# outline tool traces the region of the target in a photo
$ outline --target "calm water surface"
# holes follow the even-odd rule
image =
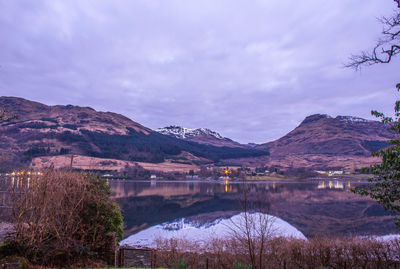
[[[121,207],[123,213],[125,225],[125,236],[128,236],[150,226],[181,218],[192,218],[202,222],[209,222],[221,217],[228,217],[242,211],[243,205],[244,193],[248,193],[247,200],[257,201],[257,207],[288,222],[297,228],[307,237],[317,236],[380,235],[392,233],[399,233],[394,224],[393,217],[374,201],[351,193],[349,188],[364,184],[354,180],[350,181],[334,180],[328,180],[306,181],[302,182],[270,183],[260,182],[248,183],[217,181],[138,181],[128,180],[124,181],[108,180],[113,192],[113,196]]]
[[[381,235],[400,232],[394,225],[394,216],[385,211],[375,201],[350,193],[350,188],[366,184],[355,180],[345,181],[332,179],[300,182],[272,183],[258,182],[248,183],[217,181],[168,181],[108,180],[112,190],[113,197],[121,207],[124,218],[125,232],[126,237],[139,231],[154,225],[182,218],[187,218],[206,223],[222,217],[229,217],[242,211],[243,205],[244,193],[248,193],[248,200],[257,203],[257,207],[288,222],[299,230],[307,237],[320,236]],[[0,179],[0,217],[5,215],[9,209],[1,206],[7,204],[7,196],[5,191],[10,184],[22,184],[16,180],[14,181]]]

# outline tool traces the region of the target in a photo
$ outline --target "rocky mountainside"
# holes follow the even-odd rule
[[[56,156],[68,154],[129,161],[159,163],[167,160],[192,164],[198,161],[205,162],[217,162],[221,160],[251,166],[274,165],[285,167],[345,167],[349,168],[366,166],[377,160],[370,157],[371,153],[387,146],[387,141],[397,135],[378,121],[371,121],[355,117],[343,116],[332,117],[318,114],[306,117],[300,125],[283,137],[272,142],[259,145],[252,144],[242,145],[207,129],[190,129],[174,126],[159,129],[154,131],[119,114],[108,112],[99,112],[91,108],[68,105],[49,106],[20,98],[10,97],[0,97],[0,108],[6,110],[12,115],[18,115],[18,119],[0,125],[0,167],[11,167],[27,165],[33,158],[45,156]],[[181,156],[193,156],[188,158]]]
[[[337,155],[371,156],[371,152],[377,151],[388,146],[387,141],[395,136],[395,133],[382,123],[377,121],[372,121],[350,116],[338,116],[335,118],[326,115],[317,114],[306,117],[300,125],[286,135],[272,142],[266,143],[255,148],[262,149],[268,149],[272,156],[281,156],[290,154],[295,155],[314,154]]]
[[[236,159],[231,161],[245,166],[256,167],[264,166],[271,167],[276,167],[284,170],[293,168],[298,169],[325,170],[344,170],[349,172],[353,172],[360,168],[367,167],[380,161],[380,159],[372,156],[370,154],[388,146],[387,141],[396,137],[396,133],[379,121],[373,121],[355,117],[347,116],[338,116],[334,118],[327,115],[316,114],[307,117],[293,130],[284,136],[274,141],[255,146],[255,148],[260,149],[269,150],[270,155],[261,157]]]
[[[228,147],[217,147],[210,145],[204,145],[163,135],[139,124],[122,115],[109,112],[99,112],[91,108],[68,105],[64,106],[50,106],[16,97],[0,97],[0,108],[7,110],[10,114],[17,115],[18,119],[0,125],[0,165],[14,166],[29,163],[32,158],[40,156],[52,156],[68,154],[74,154],[86,156],[133,161],[151,162],[155,163],[164,161],[168,157],[179,156],[183,152],[188,152],[194,155],[210,161],[218,161],[222,159],[265,155],[268,152],[259,150]]]
[[[125,135],[129,133],[129,129],[133,129],[137,132],[147,135],[153,131],[137,123],[122,115],[110,112],[99,112],[89,107],[82,107],[70,105],[62,106],[63,105],[49,106],[36,102],[27,100],[22,98],[12,97],[0,97],[0,108],[10,112],[18,117],[18,119],[6,125],[12,125],[24,123],[24,125],[18,127],[31,127],[31,129],[38,129],[42,132],[51,131],[55,133],[61,133],[67,131],[77,135],[81,130],[85,130],[110,134],[114,134]]]
[[[155,131],[159,132],[159,133],[173,137],[184,140],[189,141],[195,142],[201,144],[211,145],[219,147],[232,147],[247,148],[249,146],[243,145],[228,138],[223,137],[218,133],[206,128],[191,129],[178,126],[167,126],[169,127],[160,128]]]

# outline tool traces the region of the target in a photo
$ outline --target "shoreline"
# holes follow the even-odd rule
[[[364,184],[369,183],[368,178],[332,178],[314,177],[316,178],[300,179],[289,178],[269,179],[254,179],[250,180],[240,179],[231,179],[225,180],[217,179],[219,180],[211,179],[180,179],[176,180],[168,179],[135,179],[131,178],[121,179],[104,179],[113,182],[134,182],[165,183],[216,183],[225,184],[226,182],[229,184],[246,184],[244,183],[253,184],[279,183],[288,184],[304,184],[317,183],[321,181],[331,181],[348,182]]]

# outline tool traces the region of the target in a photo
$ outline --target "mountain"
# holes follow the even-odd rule
[[[218,133],[208,129],[204,128],[191,129],[178,126],[170,126],[168,127],[160,128],[155,131],[165,135],[188,141],[196,142],[196,143],[216,146],[219,147],[228,147],[249,148],[245,145],[243,145],[228,138],[223,137]]]
[[[0,167],[26,166],[33,158],[46,156],[55,157],[66,154],[149,163],[161,163],[167,160],[172,163],[193,164],[217,162],[221,161],[253,166],[308,167],[316,168],[331,167],[345,167],[350,170],[359,167],[367,166],[377,160],[370,157],[370,153],[388,146],[387,140],[396,137],[396,133],[380,122],[347,116],[332,117],[319,114],[308,116],[292,131],[277,140],[259,145],[252,144],[242,145],[207,129],[190,129],[174,126],[159,129],[154,131],[122,115],[110,112],[100,112],[88,107],[55,105],[51,106],[15,97],[0,97],[0,108],[6,110],[12,115],[18,115],[18,119],[0,125]]]
[[[151,162],[156,163],[162,162],[169,158],[175,159],[180,157],[184,151],[205,160],[216,162],[222,159],[257,156],[269,154],[264,150],[248,149],[233,147],[219,147],[182,140],[158,133],[122,115],[110,112],[99,112],[91,108],[68,105],[64,106],[59,105],[50,106],[20,98],[12,97],[0,97],[0,108],[6,110],[11,114],[17,115],[18,119],[0,125],[0,165],[17,166],[29,163],[33,158],[40,156],[52,156],[70,154],[133,161]]]
[[[376,121],[366,120],[361,118],[348,116],[338,116],[334,118],[327,115],[316,114],[307,117],[293,130],[284,136],[274,141],[255,146],[256,149],[267,150],[271,153],[269,156],[235,159],[235,162],[245,166],[256,167],[264,166],[271,167],[275,167],[281,170],[293,169],[332,170],[343,170],[349,172],[353,172],[360,168],[367,167],[380,161],[379,158],[373,157],[370,154],[386,147],[389,145],[387,141],[396,137],[396,133],[380,122]]]
[[[271,156],[298,155],[312,154],[337,155],[370,156],[372,152],[377,151],[388,146],[387,140],[396,136],[395,132],[391,130],[381,122],[368,120],[360,118],[348,116],[338,116],[334,118],[327,115],[316,114],[307,117],[293,130],[286,135],[274,141],[257,146],[256,149],[269,149]]]

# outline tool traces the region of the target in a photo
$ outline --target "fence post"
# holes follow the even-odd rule
[[[119,267],[118,260],[118,256],[119,248],[117,247],[115,248],[114,259],[114,265],[116,268]]]
[[[154,249],[152,252],[152,255],[153,253],[151,263],[151,267],[154,269],[156,268],[156,257],[157,259],[156,255],[156,251]]]
[[[114,263],[115,267],[118,267],[117,260],[117,258],[118,246],[116,233],[112,233],[112,247],[114,251]]]

